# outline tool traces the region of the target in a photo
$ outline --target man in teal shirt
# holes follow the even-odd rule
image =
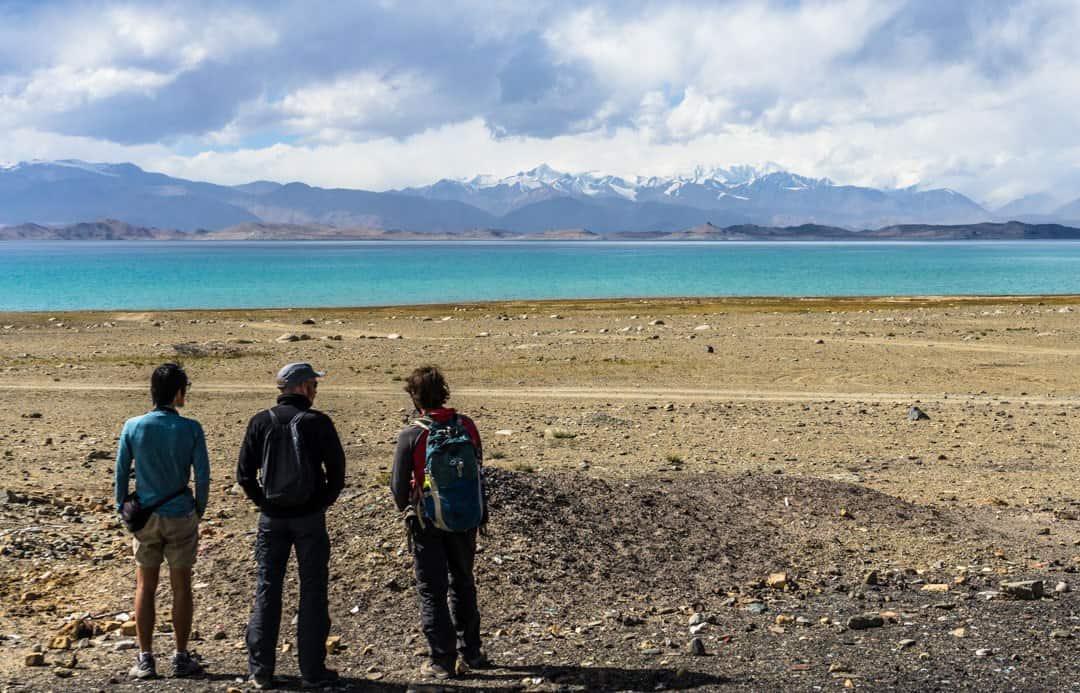
[[[134,535],[134,553],[137,566],[135,616],[139,653],[130,673],[135,679],[154,678],[157,674],[151,647],[155,623],[155,595],[162,560],[168,560],[173,596],[172,623],[176,646],[173,662],[173,675],[180,677],[202,674],[202,667],[187,651],[193,613],[192,570],[196,559],[198,542],[198,523],[207,505],[210,482],[209,462],[204,433],[198,421],[180,416],[176,409],[184,405],[190,382],[180,365],[170,363],[158,367],[150,378],[154,410],[125,422],[120,438],[115,469],[115,498],[118,512],[128,493],[131,473],[134,464],[135,489],[142,506],[150,506],[182,489],[187,490],[154,510],[147,524]],[[193,469],[195,482],[194,498],[187,487]]]

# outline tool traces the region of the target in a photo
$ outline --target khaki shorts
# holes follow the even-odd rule
[[[135,534],[133,542],[135,560],[140,567],[159,567],[164,559],[167,559],[170,569],[190,569],[195,565],[198,542],[198,518],[194,513],[184,517],[165,517],[154,513],[145,526]]]

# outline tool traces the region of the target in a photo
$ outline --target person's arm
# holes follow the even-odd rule
[[[399,511],[403,510],[410,505],[411,483],[413,472],[413,449],[415,442],[415,433],[411,427],[405,429],[399,434],[393,460],[391,472],[390,487],[396,506]]]
[[[326,508],[330,506],[336,501],[344,487],[345,479],[345,455],[337,432],[330,417],[324,416],[326,430],[322,436],[323,446],[323,462],[326,472],[327,485],[324,500]]]
[[[210,467],[204,431],[197,421],[195,425],[196,431],[192,464],[194,472],[195,486],[195,509],[199,518],[203,518],[208,502],[210,487]]]
[[[250,420],[240,450],[236,473],[237,481],[249,499],[261,508],[265,502],[265,497],[258,482],[258,473],[261,462],[261,456],[257,441],[257,433],[256,416]]]
[[[129,427],[125,423],[119,441],[115,466],[114,479],[114,488],[117,513],[127,496],[130,484],[130,475],[133,458],[130,441]]]

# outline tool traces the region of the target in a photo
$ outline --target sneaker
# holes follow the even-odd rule
[[[174,655],[172,662],[173,676],[179,678],[198,676],[204,674],[204,668],[197,658],[192,657],[188,652],[179,652]]]
[[[495,668],[493,664],[483,652],[473,657],[461,657],[469,669],[476,670],[483,670]]]
[[[259,676],[252,674],[246,683],[256,690],[271,690],[274,686],[273,677]]]
[[[447,667],[443,664],[436,661],[428,660],[421,667],[420,672],[423,677],[443,680],[451,678],[454,674],[456,668]]]
[[[129,677],[136,679],[149,679],[157,677],[156,667],[153,655],[149,653],[140,653],[137,657],[136,662],[129,671]]]
[[[316,678],[312,679],[304,678],[301,684],[302,688],[312,689],[317,688],[323,688],[337,686],[340,682],[340,678],[337,671],[330,669],[326,669]]]

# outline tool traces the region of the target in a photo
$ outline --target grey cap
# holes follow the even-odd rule
[[[278,387],[286,387],[299,384],[312,379],[325,376],[326,371],[316,371],[309,363],[290,363],[281,368],[277,375],[277,383]]]

